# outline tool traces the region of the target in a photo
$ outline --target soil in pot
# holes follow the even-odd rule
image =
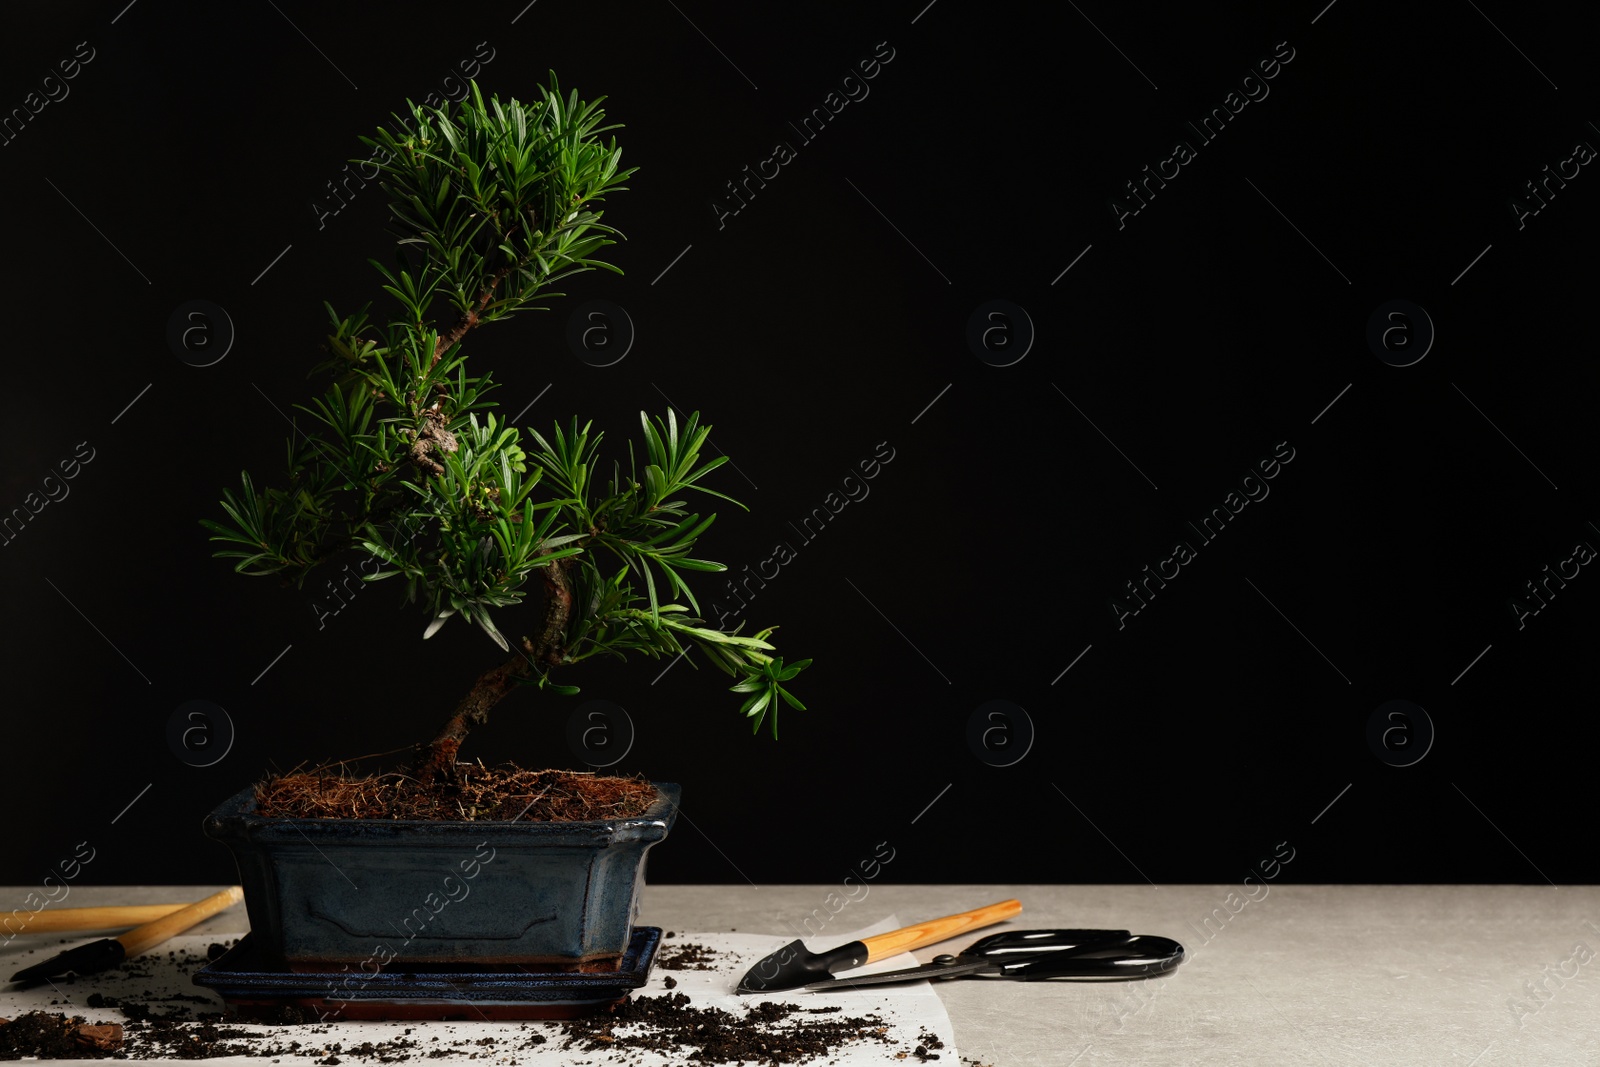
[[[658,799],[654,786],[642,777],[619,777],[561,770],[528,770],[509,763],[493,767],[478,764],[457,764],[457,781],[420,786],[412,776],[397,772],[361,776],[313,770],[271,776],[256,785],[256,814],[267,817],[404,820],[573,821],[624,819],[639,816]]]

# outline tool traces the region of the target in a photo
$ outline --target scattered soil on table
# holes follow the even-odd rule
[[[232,1056],[332,1067],[458,1057],[515,1064],[520,1053],[555,1040],[563,1052],[608,1053],[577,1061],[597,1065],[634,1063],[646,1052],[662,1053],[675,1063],[780,1065],[820,1063],[847,1045],[875,1041],[893,1061],[914,1063],[937,1059],[942,1042],[925,1028],[913,1040],[893,1040],[881,1015],[845,1016],[839,1006],[806,1008],[790,1003],[761,1002],[740,1015],[712,1007],[696,1008],[683,992],[631,998],[609,1012],[562,1022],[521,1022],[491,1037],[462,1037],[451,1022],[420,1023],[384,1040],[341,1041],[315,1011],[286,1004],[268,1018],[214,1009],[215,998],[189,993],[163,993],[148,989],[138,995],[109,996],[96,992],[81,1000],[55,1000],[73,1014],[33,1011],[0,1025],[0,1060],[78,1058],[190,1060]],[[210,944],[204,953],[168,951],[166,961],[186,975],[218,958],[235,942]],[[116,1009],[122,1013],[121,1025],[96,1017],[89,1023],[78,1005],[97,1010]],[[161,955],[156,953],[129,961],[117,970],[124,977],[153,977],[132,966]],[[692,957],[711,957],[710,949],[690,943],[679,946]],[[85,1036],[83,1027],[104,1027]]]
[[[668,949],[658,951],[654,964],[664,969],[683,971],[687,970],[712,971],[720,954],[706,946],[694,943],[683,943]]]
[[[639,816],[658,799],[656,790],[645,778],[608,776],[561,770],[528,770],[509,763],[491,768],[480,764],[458,764],[459,782],[423,788],[401,771],[353,777],[340,765],[336,773],[321,769],[273,775],[255,785],[257,813],[264,817],[496,821],[573,821],[623,819]]]
[[[384,1041],[328,1041],[329,1027],[315,1024],[315,1012],[289,1008],[279,1022],[299,1024],[282,1037],[265,1036],[240,1027],[241,1020],[230,1011],[190,1014],[185,1008],[168,1014],[154,1014],[147,1003],[114,1002],[131,1020],[125,1024],[86,1028],[92,1031],[116,1031],[120,1046],[86,1044],[80,1036],[84,1017],[35,1011],[0,1025],[0,1059],[108,1058],[147,1060],[200,1059],[229,1056],[313,1059],[316,1064],[337,1067],[343,1057],[364,1062],[395,1063],[414,1059],[445,1058],[465,1054],[468,1058],[489,1059],[496,1053],[530,1049],[549,1040],[544,1034],[528,1032],[526,1023],[511,1037],[454,1038],[449,1024],[432,1024],[440,1029],[425,1040],[414,1036],[419,1027],[407,1027],[402,1035]]]
[[[630,999],[609,1014],[560,1023],[567,1036],[561,1048],[586,1052],[651,1050],[671,1054],[675,1059],[714,1064],[744,1063],[773,1064],[804,1064],[854,1042],[874,1041],[892,1045],[885,1022],[877,1014],[821,1020],[814,1016],[841,1012],[839,1007],[804,1009],[795,1004],[761,1003],[741,1017],[717,1008],[694,1008],[684,993]]]
[[[515,1053],[563,1039],[560,1050],[611,1054],[584,1062],[625,1064],[647,1050],[666,1054],[671,1060],[710,1064],[809,1064],[853,1043],[877,1042],[888,1050],[896,1045],[880,1015],[844,1016],[840,1007],[803,1008],[795,1004],[763,1002],[740,1016],[720,1009],[691,1007],[686,994],[631,998],[609,1013],[557,1023],[522,1023],[508,1036],[458,1038],[449,1022],[408,1026],[401,1035],[380,1041],[329,1040],[332,1030],[303,1009],[285,1012],[283,1030],[263,1035],[244,1028],[233,1011],[191,1013],[186,1006],[158,1014],[148,1002],[100,997],[103,1006],[121,1008],[129,1022],[102,1026],[103,1031],[121,1030],[121,1046],[88,1044],[78,1035],[85,1017],[35,1011],[0,1025],[0,1061],[26,1057],[189,1060],[231,1056],[309,1060],[322,1067],[334,1067],[346,1061],[387,1063],[457,1057],[516,1063]],[[889,1053],[896,1060],[939,1058],[926,1049],[943,1046],[924,1030],[915,1050]]]
[[[40,1011],[30,1011],[13,1020],[0,1019],[0,1059],[19,1059],[25,1057],[54,1058],[103,1058],[122,1045],[122,1026],[114,1023],[89,1024],[83,1015],[68,1016]]]

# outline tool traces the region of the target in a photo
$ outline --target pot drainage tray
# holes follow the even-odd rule
[[[213,989],[242,1017],[286,1022],[303,1013],[303,1021],[343,1019],[386,1020],[513,1020],[574,1018],[615,1005],[645,984],[663,931],[658,927],[635,927],[627,950],[617,970],[602,972],[562,972],[430,970],[418,965],[373,973],[357,970],[317,973],[272,968],[256,953],[248,935],[225,954],[194,974],[193,983]]]

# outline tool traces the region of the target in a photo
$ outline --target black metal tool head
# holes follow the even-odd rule
[[[825,953],[811,953],[798,938],[758,962],[742,979],[735,991],[742,994],[780,991],[796,988],[832,977],[833,969],[859,966],[867,961],[868,948],[858,940]]]
[[[70,971],[85,975],[101,972],[120,965],[126,958],[125,948],[119,940],[109,938],[95,941],[64,951],[49,959],[19,971],[12,976],[11,982],[27,985],[35,985]]]

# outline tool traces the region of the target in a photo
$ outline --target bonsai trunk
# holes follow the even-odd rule
[[[491,709],[538,670],[558,666],[563,662],[565,629],[571,614],[572,598],[569,570],[573,560],[570,556],[543,567],[544,588],[542,622],[536,638],[522,637],[517,650],[510,659],[480,676],[432,741],[418,752],[411,774],[422,789],[454,784],[458,781],[457,754],[471,727],[485,722]]]
[[[495,270],[486,286],[480,293],[475,307],[467,311],[449,331],[438,336],[430,365],[437,364],[449,348],[461,340],[470,329],[479,324],[479,316],[491,299],[499,283],[515,268],[516,264],[509,264]],[[506,236],[515,230],[514,226]]]

